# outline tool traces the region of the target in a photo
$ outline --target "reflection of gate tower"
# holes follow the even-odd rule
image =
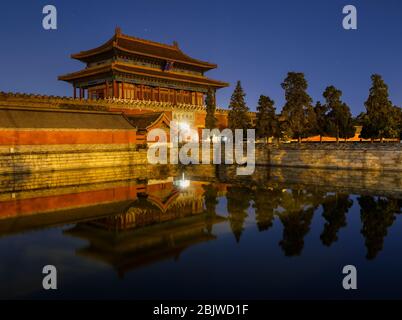
[[[91,223],[100,227],[111,230],[125,230],[176,219],[199,214],[203,212],[203,192],[198,185],[191,185],[185,190],[178,190],[173,184],[173,180],[171,178],[162,181],[160,180],[154,181],[150,180],[143,190],[138,190],[138,195],[136,200],[132,202],[124,213],[92,221]]]
[[[194,244],[217,239],[210,231],[212,225],[225,221],[226,219],[215,214],[209,215],[204,212],[201,185],[190,186],[187,190],[179,192],[170,179],[156,183],[151,180],[145,191],[138,194],[138,198],[130,205],[124,213],[77,224],[73,228],[66,230],[65,234],[88,240],[90,246],[77,250],[78,254],[102,261],[114,267],[122,277],[128,271],[144,265],[171,258],[177,259],[181,252]]]
[[[207,218],[205,213],[196,215],[174,219],[163,223],[157,223],[144,227],[127,230],[118,232],[101,228],[89,223],[80,223],[70,229],[64,231],[64,234],[83,239],[89,242],[88,246],[77,251],[77,254],[98,260],[113,266],[122,277],[127,271],[163,260],[169,259],[173,259],[177,260],[181,252],[196,244],[208,241],[215,240],[216,236],[208,232],[208,223],[215,224],[226,221],[226,219],[217,215]]]

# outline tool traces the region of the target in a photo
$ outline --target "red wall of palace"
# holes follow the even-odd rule
[[[132,130],[57,130],[35,129],[29,130],[7,129],[0,129],[0,145],[41,145],[64,144],[136,144],[136,132]]]

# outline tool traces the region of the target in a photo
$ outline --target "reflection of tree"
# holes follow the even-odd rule
[[[275,210],[278,206],[280,201],[281,190],[277,189],[269,189],[257,188],[254,192],[253,196],[255,212],[258,230],[261,231],[268,230],[272,226],[274,218]]]
[[[251,190],[249,188],[237,186],[232,186],[227,188],[227,208],[229,215],[229,220],[232,231],[238,243],[240,241],[241,235],[244,229],[244,223],[247,216],[247,210],[249,206]]]
[[[346,220],[346,215],[353,203],[353,201],[349,199],[349,195],[345,194],[337,194],[326,196],[322,203],[323,209],[323,216],[327,222],[325,223],[323,232],[320,236],[322,243],[327,246],[331,246],[333,242],[337,242],[338,238],[337,234],[340,228],[345,227],[347,223]]]
[[[283,238],[279,243],[286,256],[291,256],[300,255],[304,246],[304,237],[309,232],[312,219],[316,207],[314,198],[314,194],[303,190],[292,190],[289,192],[283,192],[281,199],[281,207],[285,210],[279,213],[279,217],[283,225]]]
[[[366,259],[374,259],[382,249],[385,236],[387,235],[387,230],[393,223],[395,219],[395,213],[399,212],[400,207],[397,200],[378,197],[366,196],[360,196],[358,200],[361,210],[361,214],[362,228],[361,232],[365,239],[365,243],[367,250]]]
[[[203,185],[204,192],[203,196],[204,196],[205,207],[206,217],[206,221],[208,232],[209,233],[213,232],[212,231],[213,221],[214,217],[216,214],[216,205],[218,204],[217,195],[218,195],[217,190],[213,184],[209,184],[207,185]]]

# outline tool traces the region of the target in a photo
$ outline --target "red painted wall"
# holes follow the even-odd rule
[[[0,129],[0,145],[42,145],[65,144],[136,144],[136,132],[133,130],[65,130],[60,129],[54,130],[39,129],[31,130],[5,129]]]

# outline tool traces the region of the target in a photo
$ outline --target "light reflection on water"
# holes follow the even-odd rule
[[[363,173],[260,168],[254,177],[234,177],[229,170],[223,172],[214,168],[210,170],[152,174],[147,177],[71,186],[66,185],[49,188],[22,188],[21,179],[11,188],[3,176],[0,198],[0,298],[129,298],[142,299],[187,298],[397,298],[402,296],[401,258],[402,240],[400,215],[402,203],[399,180],[385,176],[374,177]],[[59,290],[54,292],[41,291],[42,267],[47,264],[56,265],[59,273]],[[342,289],[342,267],[347,264],[356,265],[358,272],[358,291],[349,292]]]

